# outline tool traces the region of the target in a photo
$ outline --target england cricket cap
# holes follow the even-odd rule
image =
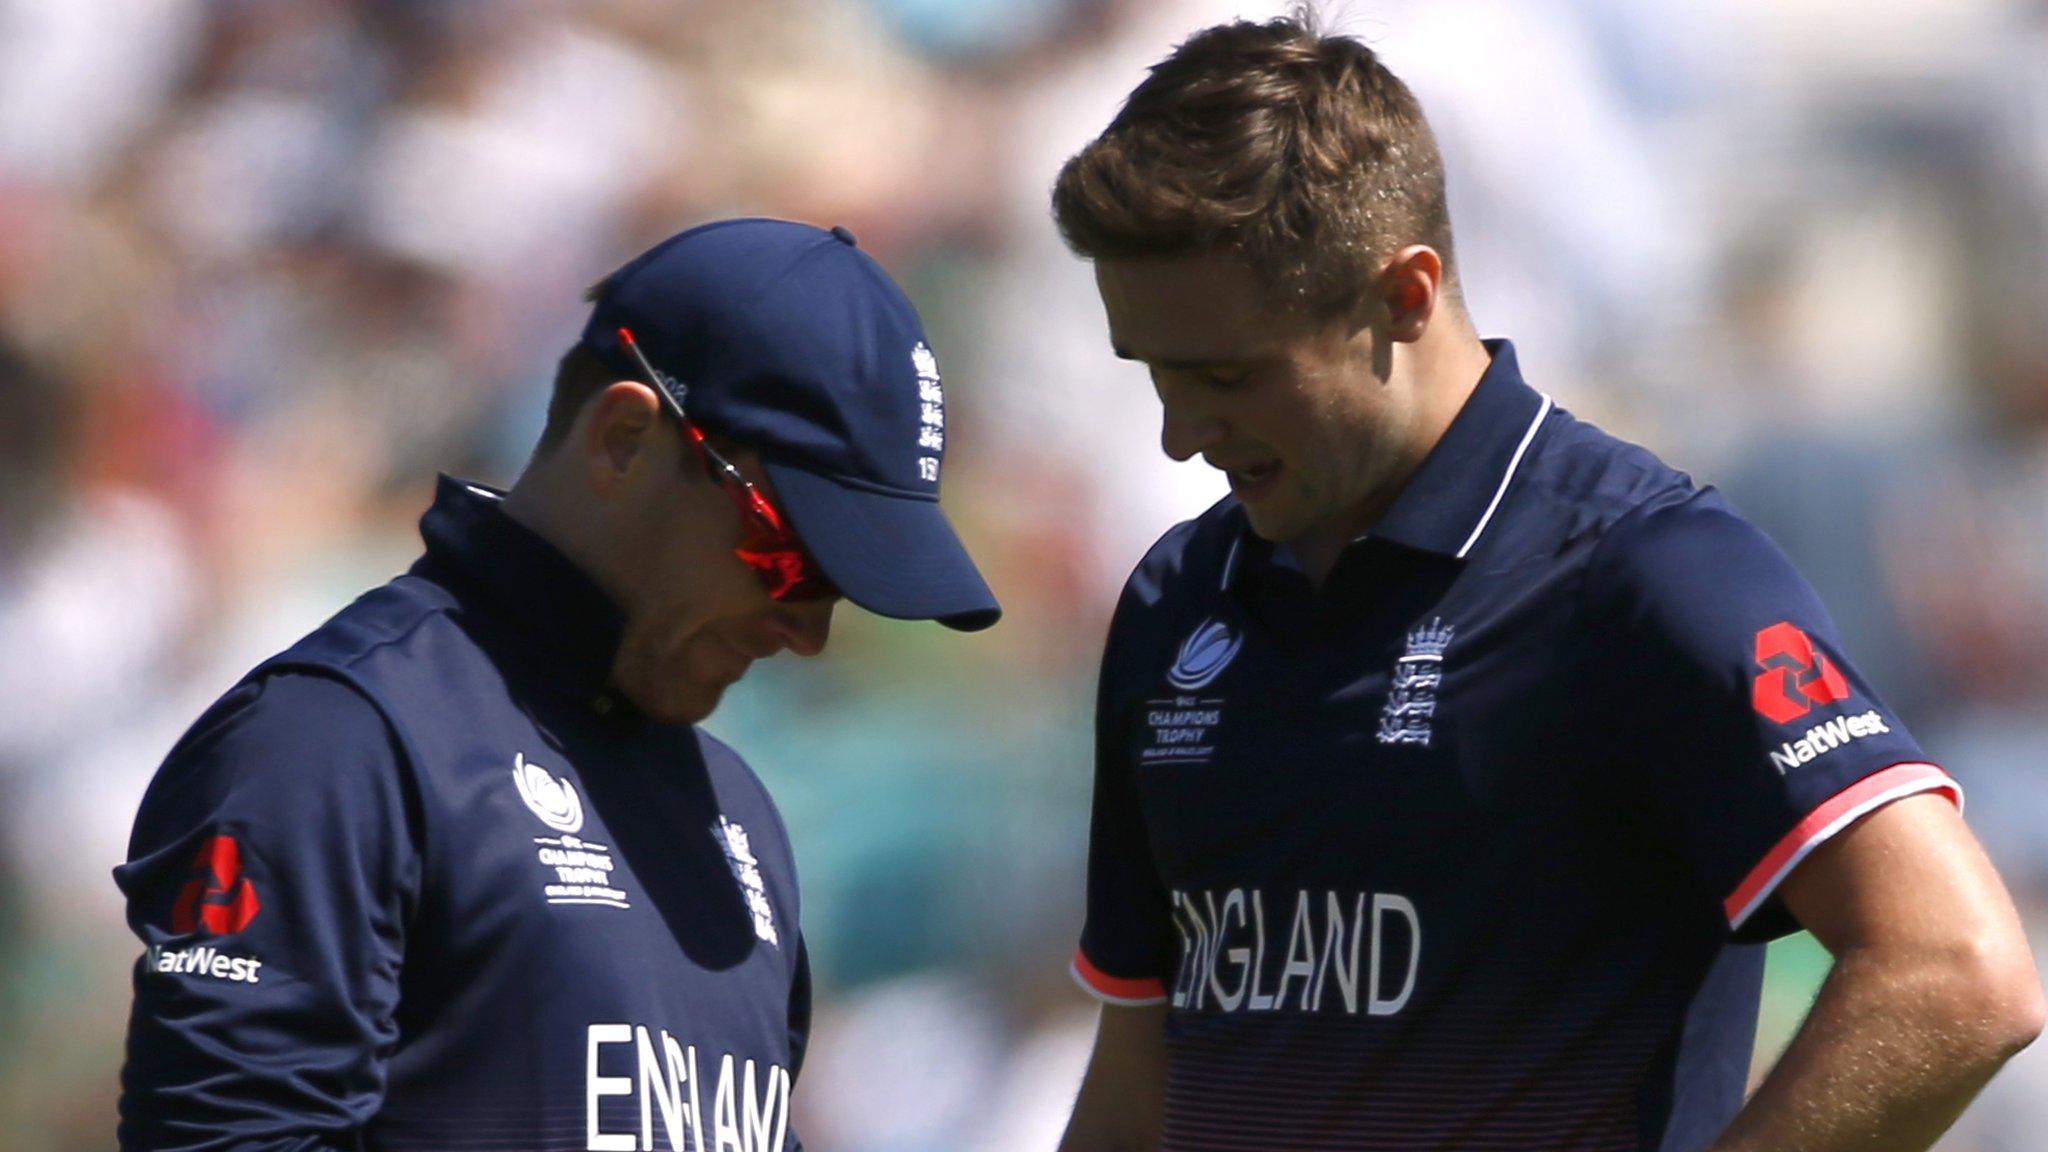
[[[995,624],[1002,610],[938,504],[946,428],[938,365],[913,306],[878,263],[858,248],[851,232],[770,219],[733,219],[702,225],[671,237],[634,259],[608,280],[581,339],[624,379],[646,379],[617,332],[626,327],[690,419],[757,452],[798,537],[849,601],[886,617],[935,620],[967,632]]]

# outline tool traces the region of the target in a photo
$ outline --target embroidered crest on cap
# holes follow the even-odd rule
[[[936,483],[939,478],[939,455],[944,449],[944,401],[940,375],[935,355],[926,344],[919,342],[911,351],[912,365],[918,380],[920,411],[919,448],[929,454],[919,457],[920,479]]]

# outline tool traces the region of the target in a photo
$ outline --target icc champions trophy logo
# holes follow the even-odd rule
[[[558,779],[537,763],[525,761],[522,753],[515,754],[514,780],[521,798],[534,815],[550,828],[567,833],[580,832],[584,822],[582,805],[574,786],[566,778]]]

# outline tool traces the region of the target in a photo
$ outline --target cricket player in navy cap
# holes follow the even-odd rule
[[[2043,995],[2013,904],[1960,816],[1960,790],[1854,668],[1818,599],[1776,548],[1711,490],[1571,415],[1525,379],[1510,343],[1480,338],[1458,290],[1442,162],[1416,99],[1364,44],[1289,19],[1209,28],[1155,67],[1110,125],[1059,173],[1053,207],[1067,241],[1093,264],[1115,353],[1146,365],[1162,406],[1164,451],[1226,472],[1232,495],[1162,538],[1125,587],[1103,656],[1086,920],[1073,970],[1107,1005],[1063,1150],[1081,1152],[1309,1149],[1408,1152],[1922,1152],[2005,1060],[2042,1028]],[[1745,1102],[1763,964],[1762,942],[1803,925],[1838,961],[1778,1066]]]
[[[768,220],[729,220],[682,232],[601,282],[584,336],[563,360],[540,447],[509,493],[446,477],[422,524],[424,557],[236,684],[177,744],[146,794],[118,880],[145,952],[136,969],[118,1136],[131,1150],[674,1149],[769,1152],[799,1148],[789,1108],[809,1029],[809,976],[790,846],[774,804],[737,754],[696,727],[756,659],[820,653],[841,598],[880,614],[975,630],[996,622],[1000,609],[938,506],[946,417],[938,365],[911,304],[848,232]]]

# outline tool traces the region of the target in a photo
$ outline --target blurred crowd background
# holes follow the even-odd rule
[[[1149,542],[1223,493],[1213,471],[1167,464],[1143,370],[1111,358],[1088,270],[1060,248],[1045,203],[1057,164],[1104,125],[1144,68],[1196,27],[1274,6],[1169,0],[0,0],[0,1083],[0,1147],[107,1149],[135,943],[110,879],[144,783],[185,724],[251,665],[410,562],[436,471],[509,482],[538,434],[553,363],[581,327],[581,288],[667,232],[717,215],[764,214],[846,226],[902,280],[927,317],[951,398],[946,503],[1009,610],[998,630],[970,638],[845,612],[826,658],[761,665],[708,726],[744,750],[780,797],[797,843],[820,986],[816,1043],[797,1092],[800,1123],[817,1152],[1016,1152],[1052,1148],[1086,1052],[1095,1010],[1064,974],[1080,919],[1094,660],[1116,589]],[[1561,402],[1719,485],[1787,548],[1831,604],[1855,658],[1971,793],[1970,815],[2048,946],[2048,3],[2008,0],[1359,0],[1327,9],[1333,24],[1374,44],[1422,96],[1446,149],[1465,290],[1483,332],[1516,337],[1527,375]],[[1950,1152],[2035,1150],[2048,1123],[2048,1052],[2015,1063],[1942,1147]],[[1809,940],[1776,948],[1759,1062],[1794,1028],[1828,960]]]

